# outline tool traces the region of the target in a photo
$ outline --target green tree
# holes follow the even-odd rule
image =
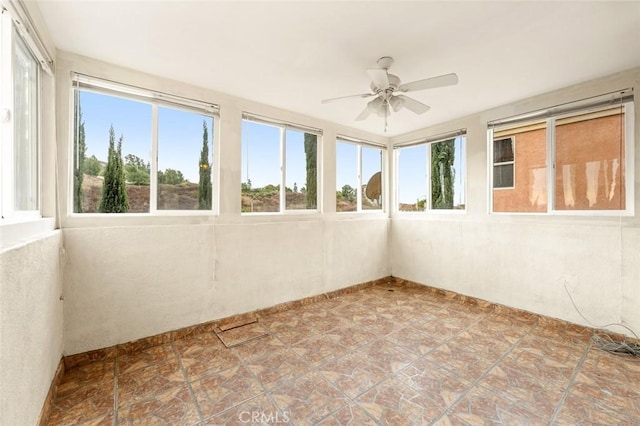
[[[83,173],[89,175],[94,176],[98,176],[102,170],[102,165],[98,159],[93,155],[90,157],[85,157],[82,165],[82,169]]]
[[[455,174],[453,166],[455,157],[455,141],[452,139],[446,141],[435,143],[431,145],[431,176],[432,208],[437,209],[453,209],[454,189],[453,185]]]
[[[211,171],[211,163],[209,163],[208,131],[206,121],[203,121],[203,144],[200,157],[199,166],[199,176],[198,199],[199,209],[204,210],[210,210],[212,207],[212,194]]]
[[[158,183],[161,184],[177,185],[185,182],[186,181],[181,171],[168,168],[163,172],[158,170]]]
[[[341,198],[342,199],[346,201],[353,202],[357,201],[356,200],[357,195],[356,193],[356,189],[347,184],[342,187],[342,188],[340,192]]]
[[[313,134],[304,133],[304,147],[306,158],[306,207],[312,209],[317,207],[317,136]]]
[[[83,191],[82,187],[83,181],[84,165],[86,153],[85,133],[84,122],[82,119],[82,114],[79,102],[76,102],[74,114],[74,129],[77,129],[74,133],[74,150],[75,154],[74,161],[74,188],[73,211],[76,213],[83,213]]]
[[[102,197],[100,202],[99,211],[103,213],[124,213],[129,211],[129,205],[122,156],[122,148],[123,136],[121,136],[116,149],[115,144],[115,132],[112,124],[109,131],[109,141],[108,158],[104,175],[104,181],[102,191]]]
[[[125,158],[124,168],[126,180],[128,182],[135,185],[150,185],[150,164],[146,164],[142,158],[132,154],[128,154]]]

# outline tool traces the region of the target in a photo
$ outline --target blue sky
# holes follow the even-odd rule
[[[349,185],[353,188],[358,187],[357,174],[357,144],[342,141],[338,141],[336,148],[336,190],[340,191],[344,185]],[[381,149],[362,145],[362,185],[366,185],[368,181],[376,172],[381,171]]]
[[[252,187],[257,188],[270,184],[279,185],[281,180],[280,169],[280,148],[281,128],[251,121],[243,120],[242,125],[242,182],[247,182],[250,178]],[[306,155],[304,151],[304,133],[299,131],[285,130],[286,144],[286,186],[293,189],[295,183],[299,189],[306,185]]]
[[[262,187],[269,184],[276,185],[280,184],[280,135],[283,130],[275,126],[243,120],[242,127],[242,173],[241,178],[242,182],[246,182],[250,179],[253,188]],[[306,155],[304,151],[304,132],[286,129],[285,133],[286,141],[286,187],[293,189],[295,183],[299,190],[306,185]]]
[[[86,136],[87,156],[95,155],[100,161],[107,161],[109,127],[113,124],[117,139],[123,134],[123,157],[132,153],[149,163],[151,156],[151,146],[152,108],[150,104],[85,91],[81,91],[81,103]],[[209,132],[210,158],[213,152],[211,143],[213,118],[190,112],[160,106],[158,110],[158,170],[170,168],[181,171],[190,182],[198,182],[198,168],[202,139],[202,122],[206,121]],[[253,187],[261,187],[269,184],[278,185],[280,181],[280,128],[243,120],[242,129],[242,183],[250,179]],[[426,160],[427,144],[401,149],[398,171],[398,199],[400,203],[413,203],[430,193],[426,180],[427,164]],[[293,188],[295,182],[300,190],[306,183],[306,174],[303,131],[286,130],[286,187]],[[337,143],[336,189],[340,190],[344,185],[357,186],[357,145],[348,143]],[[464,160],[465,156],[464,137],[457,137],[456,142],[456,153],[454,167],[456,171],[454,204],[464,203]],[[380,170],[380,149],[362,146],[362,184],[366,184],[371,175]]]
[[[398,173],[398,202],[408,204],[416,203],[417,200],[424,199],[431,192],[427,185],[426,177],[427,175],[427,150],[430,145],[422,145],[403,148],[399,150]],[[454,167],[455,171],[454,192],[454,205],[465,203],[465,178],[464,174],[465,168],[465,139],[462,135],[455,139],[455,152]]]
[[[100,161],[106,161],[108,152],[109,128],[113,124],[117,139],[123,135],[122,155],[133,154],[141,158],[146,162],[150,162],[151,154],[152,108],[150,104],[86,91],[82,91],[80,97],[86,138],[87,156],[95,155]],[[203,119],[207,122],[209,141],[210,158],[212,154],[212,118],[191,112],[160,106],[158,110],[158,170],[170,168],[181,171],[188,181],[197,183],[199,178],[198,172],[203,133]]]

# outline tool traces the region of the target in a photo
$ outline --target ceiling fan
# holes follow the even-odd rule
[[[371,80],[370,86],[372,93],[365,93],[321,100],[322,104],[350,98],[367,98],[376,96],[373,100],[369,101],[363,111],[356,117],[356,121],[366,120],[371,114],[375,114],[385,119],[385,132],[387,127],[387,119],[391,113],[391,108],[395,113],[404,107],[416,114],[422,114],[428,111],[431,107],[403,94],[407,92],[455,85],[459,82],[457,75],[453,73],[419,80],[403,84],[398,76],[388,73],[389,69],[394,62],[393,58],[385,56],[378,59],[377,63],[379,67],[365,70]]]

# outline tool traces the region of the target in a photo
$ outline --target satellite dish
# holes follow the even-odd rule
[[[370,200],[375,201],[379,201],[381,194],[382,185],[381,178],[381,172],[379,171],[372,175],[372,176],[369,180],[366,186],[365,191],[365,196]]]

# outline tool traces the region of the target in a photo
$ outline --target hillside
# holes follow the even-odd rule
[[[176,185],[170,185],[160,184],[159,187],[157,204],[159,210],[196,210],[198,207],[198,184],[192,183],[184,183]],[[83,182],[83,208],[85,213],[97,213],[101,196],[103,183],[103,178],[84,174]],[[146,185],[133,185],[127,184],[127,191],[130,208],[129,213],[149,213],[150,186]]]

